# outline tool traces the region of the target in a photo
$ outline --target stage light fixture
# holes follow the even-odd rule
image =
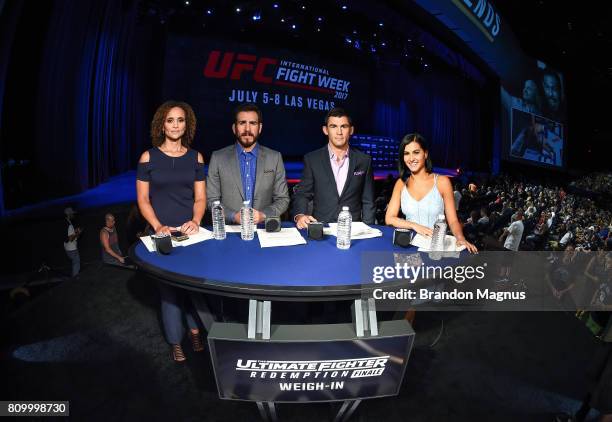
[[[384,25],[383,22],[379,22],[378,26],[381,27],[385,26]]]
[[[292,29],[296,29],[297,28],[296,24],[292,24],[291,27]]]
[[[236,13],[240,13],[241,12],[241,8],[238,7],[235,9]]]
[[[278,7],[279,9],[279,5],[276,3],[274,3],[273,6],[273,8],[277,9]]]
[[[323,18],[322,17],[318,17],[317,20],[318,22],[322,22],[323,20]]]
[[[207,15],[212,15],[212,11],[211,9],[207,9],[206,12]]]
[[[302,10],[306,10],[306,6],[304,5],[302,5],[301,8]]]
[[[190,2],[187,0],[183,3],[187,6],[189,6]]]
[[[341,8],[343,9],[341,10],[347,10],[347,6],[345,5],[344,4]]]
[[[252,20],[254,21],[258,21],[261,20],[261,15],[259,14],[255,14],[252,16]]]
[[[281,23],[284,23],[286,21],[284,20],[286,19],[282,18],[280,19]]]

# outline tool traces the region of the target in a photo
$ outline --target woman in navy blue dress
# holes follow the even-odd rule
[[[176,229],[187,235],[197,233],[204,214],[206,205],[204,163],[203,156],[195,150],[190,148],[196,130],[196,119],[192,108],[184,102],[167,101],[158,108],[151,123],[151,135],[153,147],[143,153],[138,163],[137,180],[137,198],[139,209],[156,234],[169,234]],[[166,338],[172,347],[173,359],[178,362],[186,360],[181,344],[184,333],[182,318],[184,314],[189,328],[190,337],[194,351],[202,351],[204,347],[192,308],[186,304],[184,291],[160,282],[161,313]]]

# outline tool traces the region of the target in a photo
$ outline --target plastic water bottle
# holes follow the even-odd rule
[[[430,258],[434,260],[438,260],[442,257],[444,249],[444,243],[447,227],[444,214],[439,214],[434,224],[433,232],[431,241],[430,250]]]
[[[250,201],[244,201],[242,207],[240,211],[241,225],[241,236],[242,240],[253,240],[254,236],[254,210],[250,205]]]
[[[219,200],[213,202],[212,210],[213,230],[213,235],[214,239],[218,240],[222,240],[226,238],[225,223],[225,218],[223,206],[221,204]]]
[[[341,211],[338,217],[337,226],[337,248],[342,249],[349,249],[351,242],[351,233],[352,217],[349,211],[349,206],[343,206]]]

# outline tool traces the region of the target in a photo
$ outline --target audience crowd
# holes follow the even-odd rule
[[[457,187],[461,194],[459,214],[465,225],[466,236],[486,249],[490,248],[495,242],[487,242],[487,236],[496,239],[515,218],[518,211],[522,211],[524,228],[519,250],[562,250],[570,243],[578,249],[593,251],[601,249],[609,249],[612,244],[610,229],[612,225],[612,212],[597,205],[593,199],[566,192],[562,187],[516,179],[506,175],[501,175],[472,185],[472,189]]]
[[[570,186],[573,187],[590,192],[597,193],[601,193],[609,195],[612,195],[612,173],[599,172],[588,175],[578,179],[570,183]]]

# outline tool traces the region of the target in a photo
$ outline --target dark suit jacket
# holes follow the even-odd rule
[[[309,201],[313,201],[313,217],[322,222],[336,222],[342,206],[349,206],[353,221],[362,221],[368,224],[374,224],[375,213],[371,157],[353,148],[349,149],[349,166],[346,183],[340,196],[338,193],[330,162],[328,146],[322,148],[306,154],[304,158],[304,168],[301,182],[295,187],[292,211],[293,216],[300,214],[309,214],[308,209]]]

